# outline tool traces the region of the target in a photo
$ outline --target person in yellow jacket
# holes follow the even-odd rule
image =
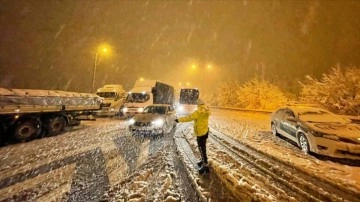
[[[194,134],[197,138],[197,142],[198,146],[201,156],[201,161],[197,163],[200,168],[199,171],[201,173],[207,172],[209,171],[208,164],[207,166],[208,162],[206,151],[206,141],[208,137],[209,129],[208,123],[209,119],[210,113],[209,107],[205,105],[205,104],[200,98],[198,101],[198,106],[197,110],[188,116],[175,119],[175,122],[179,123],[180,122],[187,122],[194,121]]]

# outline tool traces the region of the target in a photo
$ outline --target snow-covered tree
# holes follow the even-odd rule
[[[330,69],[332,70],[327,74],[323,74],[321,80],[318,80],[308,75],[305,77],[305,81],[300,83],[302,87],[300,94],[300,100],[304,102],[309,103],[318,104],[329,110],[339,114],[360,115],[360,68],[353,67],[347,68],[343,70],[339,67]]]
[[[281,90],[276,86],[264,80],[260,80],[255,78],[240,86],[237,82],[228,82],[220,86],[220,92],[218,98],[219,106],[232,107],[236,107],[254,109],[275,109],[285,104],[288,100]]]
[[[212,106],[217,106],[219,105],[218,100],[219,102],[218,98],[218,94],[216,90],[216,93],[215,91],[213,92],[201,93],[201,95],[202,93],[201,98],[204,100],[207,105]]]
[[[242,107],[252,109],[275,109],[285,104],[289,100],[285,96],[283,92],[276,86],[264,80],[260,80],[255,78],[245,83],[240,87],[238,91],[237,91],[240,104]]]
[[[227,107],[241,107],[239,103],[239,98],[237,92],[239,88],[239,84],[236,82],[227,82],[222,84],[221,84],[218,90],[219,92],[219,94],[217,98],[219,107],[220,106]]]

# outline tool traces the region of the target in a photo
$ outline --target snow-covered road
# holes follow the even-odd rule
[[[0,149],[0,201],[143,201],[194,201],[211,199],[213,201],[301,201],[305,200],[310,201],[324,200],[333,201],[360,201],[360,167],[346,165],[326,160],[320,160],[315,157],[304,154],[292,144],[282,139],[269,135],[269,117],[264,115],[221,110],[213,110],[210,123],[213,130],[213,137],[209,139],[208,146],[211,171],[211,175],[199,176],[194,168],[198,153],[190,124],[180,124],[168,134],[162,137],[154,138],[135,137],[127,133],[125,120],[115,119],[99,119],[94,122],[85,122],[80,126],[72,129],[61,135],[20,144],[8,145]],[[227,150],[240,154],[245,152],[238,149],[236,145],[242,145],[252,150],[251,154],[253,165],[245,160],[234,156]],[[289,169],[293,172],[296,182],[289,180]],[[268,171],[261,170],[265,163],[275,164],[267,167]],[[290,168],[281,173],[282,166]],[[231,137],[231,141],[224,138],[223,134]],[[232,140],[237,141],[229,145]],[[289,188],[294,185],[294,189]]]

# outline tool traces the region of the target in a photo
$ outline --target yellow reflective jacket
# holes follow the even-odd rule
[[[184,117],[178,118],[179,123],[180,122],[187,122],[194,121],[194,132],[196,136],[201,136],[205,135],[208,131],[208,122],[210,114],[210,111],[208,106],[204,105],[198,105],[198,109],[187,117]]]

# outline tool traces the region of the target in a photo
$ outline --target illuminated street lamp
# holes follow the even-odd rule
[[[210,65],[211,64],[207,65],[207,69],[211,69],[213,67]]]
[[[143,81],[144,81],[144,78],[142,77],[138,80]]]
[[[192,69],[196,69],[196,65],[194,63],[192,66]]]
[[[95,82],[96,71],[98,60],[98,54],[101,53],[99,54],[104,54],[108,53],[109,49],[106,47],[103,46],[99,48],[98,49],[95,54],[94,66],[93,73],[92,85],[91,92],[92,93],[94,92],[94,88]]]

